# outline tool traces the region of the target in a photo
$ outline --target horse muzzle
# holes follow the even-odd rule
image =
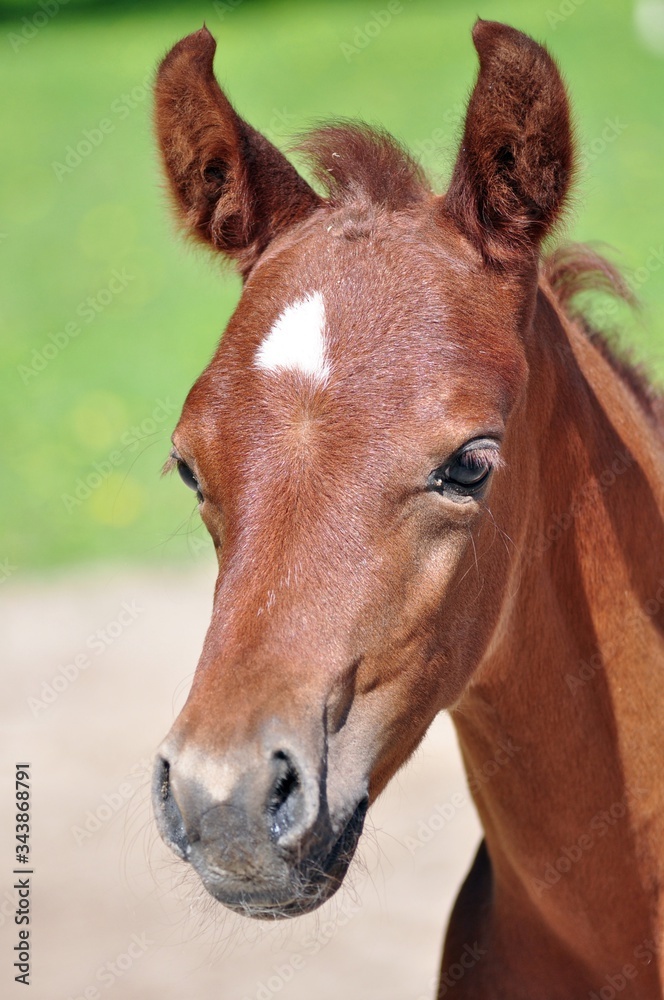
[[[342,882],[357,847],[369,802],[366,787],[344,794],[344,801],[331,815],[325,796],[325,774],[323,762],[308,761],[306,753],[282,740],[266,748],[265,741],[234,757],[216,757],[192,746],[170,746],[167,739],[156,760],[153,781],[153,804],[159,833],[170,848],[197,871],[206,890],[223,905],[246,916],[265,919],[287,918],[314,910],[334,894]]]

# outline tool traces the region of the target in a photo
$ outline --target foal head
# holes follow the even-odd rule
[[[153,794],[161,834],[176,853],[191,863],[216,899],[253,917],[287,916],[315,908],[338,888],[357,844],[367,807],[416,747],[437,711],[456,702],[487,649],[500,617],[510,573],[510,549],[496,541],[498,528],[516,534],[517,495],[526,487],[518,459],[528,376],[525,350],[536,298],[539,245],[562,209],[570,177],[572,155],[567,101],[558,72],[546,51],[525,36],[502,25],[478,21],[473,36],[481,64],[449,190],[444,197],[433,195],[416,165],[389,137],[360,126],[328,126],[308,137],[306,150],[325,195],[318,195],[272,145],[235,113],[213,76],[214,41],[205,28],[180,42],[163,61],[157,81],[157,126],[166,172],[181,220],[194,235],[235,261],[245,280],[242,297],[213,359],[191,390],[174,434],[172,460],[195,493],[220,560],[212,619],[187,703],[160,749]]]

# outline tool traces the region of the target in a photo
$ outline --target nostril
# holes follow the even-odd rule
[[[168,761],[162,758],[158,758],[156,766],[155,780],[156,788],[159,798],[161,802],[166,802],[170,794],[170,765]]]
[[[277,841],[303,820],[304,808],[300,779],[297,769],[288,754],[283,751],[276,751],[272,758],[273,779],[267,805],[267,813],[271,836]]]
[[[289,766],[285,773],[279,776],[273,790],[272,800],[276,811],[286,803],[289,797],[299,786],[299,778],[292,766]]]
[[[190,850],[190,846],[181,812],[172,792],[170,777],[170,762],[159,755],[156,760],[153,778],[153,802],[158,828],[161,835],[174,852],[184,859],[188,857]]]

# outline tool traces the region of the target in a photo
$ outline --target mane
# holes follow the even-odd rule
[[[295,147],[296,151],[303,155],[315,180],[321,185],[331,206],[336,207],[358,201],[393,210],[403,209],[431,194],[431,188],[421,167],[408,151],[389,133],[361,122],[337,121],[323,124],[300,138]]]
[[[615,331],[596,326],[588,311],[589,296],[595,294],[608,295],[633,307],[638,305],[635,295],[618,269],[597,251],[585,244],[572,244],[555,249],[543,262],[543,271],[560,305],[571,320],[577,324],[637,399],[649,419],[660,429],[664,429],[664,396],[659,388],[655,387],[643,365],[635,359],[633,351],[618,343]]]

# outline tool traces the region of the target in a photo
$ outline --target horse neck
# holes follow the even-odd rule
[[[495,873],[512,884],[520,884],[521,897],[555,923],[558,905],[571,896],[592,915],[593,900],[599,905],[602,865],[610,865],[605,884],[620,876],[646,909],[640,890],[654,876],[656,844],[664,839],[654,761],[664,759],[661,682],[664,587],[664,482],[652,471],[662,466],[661,444],[635,397],[585,335],[562,316],[549,289],[540,288],[528,349],[532,387],[525,405],[521,446],[540,456],[532,491],[527,490],[520,516],[524,527],[500,621],[484,659],[453,715]],[[550,891],[537,886],[566,847],[588,834],[593,844]],[[607,834],[600,837],[601,816],[609,812]],[[634,929],[649,922],[634,916]],[[605,902],[614,921],[609,893]],[[622,933],[614,922],[612,935]]]

